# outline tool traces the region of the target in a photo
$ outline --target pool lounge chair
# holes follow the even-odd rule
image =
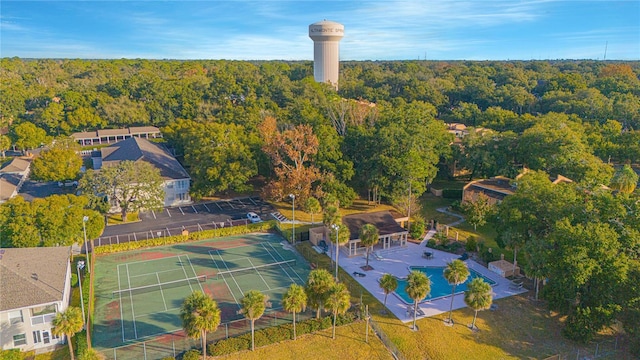
[[[378,260],[383,260],[384,258],[376,251],[374,251],[373,254],[375,259]]]
[[[462,256],[459,257],[458,260],[464,261],[469,259],[469,255],[467,253],[463,253]]]

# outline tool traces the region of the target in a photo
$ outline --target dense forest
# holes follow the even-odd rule
[[[264,179],[266,185],[261,190],[268,199],[281,200],[292,192],[303,206],[308,198],[335,199],[345,208],[359,195],[404,206],[422,196],[435,177],[463,176],[468,179],[502,175],[514,178],[526,168],[532,171],[518,182],[517,193],[498,207],[492,220],[501,244],[523,253],[525,269],[532,278],[549,280],[542,295],[552,308],[568,316],[565,336],[585,341],[603,327],[619,319],[631,336],[640,336],[640,292],[638,288],[640,249],[640,202],[630,166],[640,163],[640,62],[589,61],[467,62],[410,61],[341,63],[339,90],[314,82],[312,62],[170,61],[138,60],[30,60],[5,58],[0,61],[0,128],[7,131],[0,138],[1,149],[27,149],[47,144],[49,139],[79,131],[145,125],[158,126],[192,176],[194,199],[229,191],[250,191],[253,179]],[[467,124],[470,135],[455,140],[445,123]],[[561,174],[574,182],[555,186],[548,179]]]

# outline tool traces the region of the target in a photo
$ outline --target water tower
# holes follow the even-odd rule
[[[315,81],[329,83],[333,85],[337,91],[338,86],[339,72],[339,41],[344,37],[344,26],[340,23],[324,20],[309,25],[309,36],[314,42],[314,77]]]

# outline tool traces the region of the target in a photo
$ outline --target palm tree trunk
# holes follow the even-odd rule
[[[472,323],[471,329],[474,329],[475,328],[475,324],[477,316],[478,311],[476,310],[475,309],[474,317]]]
[[[320,317],[321,309],[319,305],[316,311],[316,319],[319,319]]]
[[[70,353],[71,360],[74,360],[74,354],[73,350],[71,337],[70,334],[66,334],[67,338],[68,345]]]
[[[449,316],[448,323],[451,323],[452,321],[452,309],[456,285],[454,284],[453,286],[451,299],[450,306],[450,311]]]
[[[338,263],[339,249],[339,244],[337,236],[336,239],[336,252],[335,256],[336,264],[336,275],[335,273],[336,278],[336,282],[338,282],[339,281],[338,276],[338,267],[339,267]]]
[[[206,334],[207,334],[205,330],[203,330],[201,335],[202,341],[202,350],[203,360],[206,360]]]
[[[252,347],[252,351],[256,350],[255,349],[254,334],[254,321],[252,318],[251,323],[251,331]]]
[[[366,254],[366,268],[368,269],[369,256],[370,250],[369,252],[369,247],[367,247]]]
[[[413,329],[416,330],[417,330],[416,326],[417,314],[418,303],[416,299],[414,299],[414,311]]]
[[[336,320],[337,318],[337,310],[334,310],[333,328],[332,333],[332,339],[335,339]]]
[[[386,308],[386,304],[388,293],[385,292],[384,305]]]
[[[538,277],[533,278],[535,279],[535,300],[538,300],[539,288],[539,281]]]
[[[296,340],[296,313],[294,310],[293,315],[293,326],[294,336],[294,340]]]

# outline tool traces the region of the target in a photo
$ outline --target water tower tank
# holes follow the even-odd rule
[[[309,36],[314,42],[314,77],[315,81],[320,82],[331,83],[337,90],[339,75],[339,41],[344,37],[344,25],[332,21],[324,20],[309,25]]]

